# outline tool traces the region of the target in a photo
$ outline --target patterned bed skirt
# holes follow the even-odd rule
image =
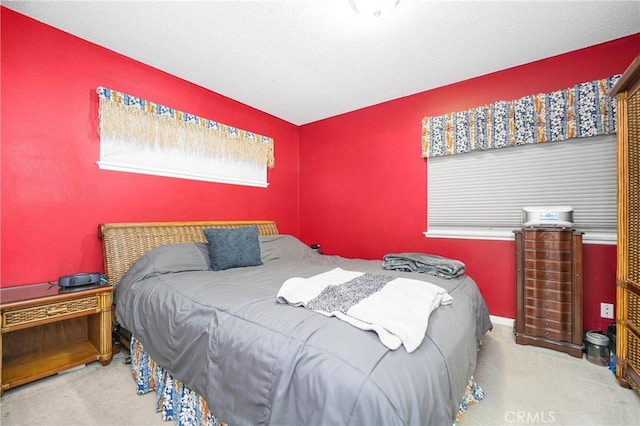
[[[164,421],[175,421],[177,426],[227,426],[227,424],[216,418],[209,410],[204,398],[184,385],[181,381],[175,380],[167,370],[157,364],[147,353],[140,342],[132,335],[130,347],[131,353],[132,376],[135,382],[137,394],[145,394],[152,391],[156,391],[156,412],[160,412]],[[478,402],[484,398],[484,392],[471,376],[469,380],[454,425],[458,422],[462,415],[471,404]]]

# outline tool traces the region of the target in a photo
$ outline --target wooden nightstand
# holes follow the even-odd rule
[[[1,330],[0,341],[2,350],[0,360],[1,382],[1,391],[52,375],[64,370],[98,360],[104,365],[108,365],[112,359],[111,312],[113,286],[105,285],[87,286],[64,289],[52,283],[41,283],[0,289]]]

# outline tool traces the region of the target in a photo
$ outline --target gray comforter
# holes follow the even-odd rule
[[[215,415],[232,425],[255,424],[291,425],[392,425],[396,424],[449,425],[453,423],[467,382],[475,368],[480,338],[492,327],[485,304],[474,281],[467,276],[446,280],[431,276],[382,270],[381,261],[356,260],[318,254],[290,235],[259,237],[263,265],[210,272],[206,245],[198,243],[169,245],[155,249],[137,261],[119,283],[116,293],[116,319],[141,342],[152,358],[204,398]],[[304,309],[277,303],[276,295],[284,280],[295,276],[309,277],[336,267],[426,280],[445,288],[453,298],[453,302],[432,312],[425,339],[417,350],[410,354],[403,349],[391,350],[385,347],[374,332],[360,330],[344,322]]]

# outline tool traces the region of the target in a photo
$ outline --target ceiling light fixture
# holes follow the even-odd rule
[[[350,0],[350,3],[353,10],[364,16],[378,18],[391,12],[396,7],[400,0]]]

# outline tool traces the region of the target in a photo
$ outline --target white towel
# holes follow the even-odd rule
[[[440,306],[452,303],[452,298],[443,288],[428,282],[405,278],[394,278],[378,291],[363,299],[349,308],[346,313],[337,311],[333,312],[315,311],[328,316],[334,316],[360,329],[375,331],[383,344],[394,351],[402,344],[409,353],[415,351],[423,341],[431,313]],[[340,285],[364,274],[363,272],[349,271],[336,268],[330,271],[307,278],[295,277],[285,281],[279,291],[277,297],[278,302],[304,307],[330,285]]]
[[[404,278],[396,278],[385,285],[381,290],[366,298],[349,309],[347,314],[352,317],[371,324],[377,324],[398,337],[402,342],[406,350],[410,353],[417,349],[423,341],[428,325],[429,317],[434,310],[441,305],[446,305],[452,303],[452,298],[442,287],[423,281]]]
[[[278,302],[283,303],[287,303],[296,306],[305,306],[311,300],[318,296],[324,288],[330,285],[337,285],[346,282],[364,274],[363,272],[347,271],[340,268],[334,268],[334,269],[308,278],[294,277],[285,281],[281,287],[277,295]]]

